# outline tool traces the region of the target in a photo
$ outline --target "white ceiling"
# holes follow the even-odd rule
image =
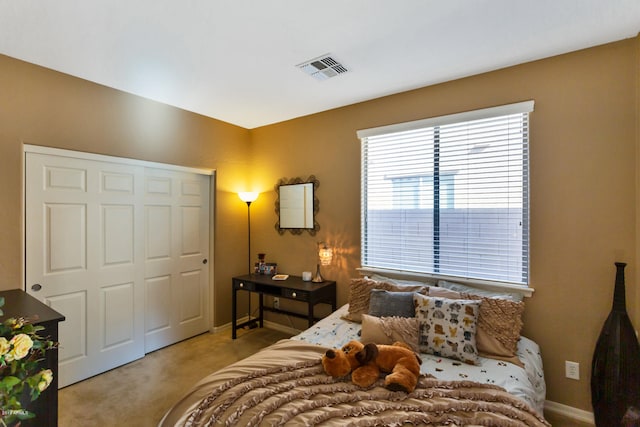
[[[101,84],[245,127],[252,128],[433,84],[635,36],[640,32],[640,0],[191,0],[0,0],[0,53]],[[295,65],[328,53],[345,65],[350,71],[320,83],[301,71]]]

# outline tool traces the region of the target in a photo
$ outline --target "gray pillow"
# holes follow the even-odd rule
[[[414,292],[390,292],[380,289],[372,289],[370,296],[369,315],[379,317],[390,317],[394,316],[399,317],[415,317],[415,310],[413,298]]]

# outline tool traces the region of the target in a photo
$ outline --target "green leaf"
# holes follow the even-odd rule
[[[16,415],[18,419],[23,420],[34,418],[35,418],[35,413],[25,410],[20,410]]]
[[[37,386],[31,388],[31,394],[30,392],[31,397],[31,401],[33,401],[37,400],[41,393]]]
[[[34,327],[32,324],[28,324],[26,322],[22,328],[21,327],[21,332],[30,335],[34,333]]]
[[[14,376],[5,376],[0,382],[0,383],[2,387],[8,389],[6,390],[10,390],[15,386],[21,382],[20,379]]]

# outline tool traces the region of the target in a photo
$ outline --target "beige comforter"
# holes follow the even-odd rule
[[[499,387],[467,381],[443,381],[422,376],[414,393],[392,392],[380,386],[381,382],[366,390],[353,385],[348,379],[333,379],[323,372],[320,360],[327,348],[294,340],[282,340],[276,344],[204,378],[184,397],[171,408],[160,423],[160,427],[175,426],[207,426],[230,425],[244,426],[267,425],[335,425],[384,426],[410,424],[440,426],[476,425],[491,426],[550,426],[522,400],[509,394]]]

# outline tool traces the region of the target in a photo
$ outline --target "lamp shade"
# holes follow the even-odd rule
[[[329,248],[325,245],[319,249],[319,257],[321,265],[325,266],[330,264],[332,260],[333,254],[333,252],[331,248]]]
[[[258,192],[239,192],[238,195],[242,201],[249,203],[250,203],[256,200],[258,196]]]

